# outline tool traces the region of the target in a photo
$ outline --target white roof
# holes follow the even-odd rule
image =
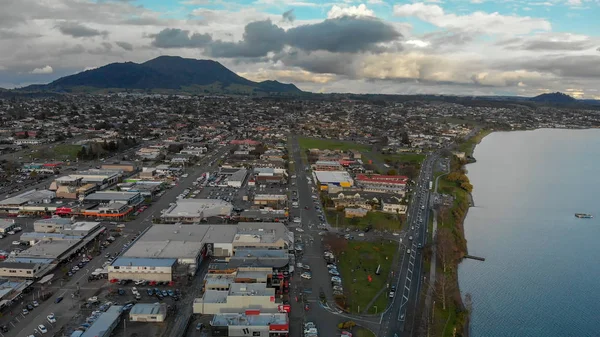
[[[335,183],[348,182],[353,183],[353,180],[349,173],[345,171],[313,171],[319,181],[324,184],[329,183]]]
[[[218,199],[184,199],[182,200],[178,200],[175,207],[170,210],[161,217],[166,218],[193,217],[201,217],[206,218],[216,216],[221,216],[230,215],[233,209],[233,205],[231,203]]]

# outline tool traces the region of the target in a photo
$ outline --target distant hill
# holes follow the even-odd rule
[[[237,75],[216,61],[189,59],[173,56],[161,56],[140,64],[131,62],[109,64],[102,67],[63,77],[45,85],[32,85],[19,90],[24,91],[47,91],[70,92],[131,90],[138,91],[170,92],[175,91],[205,93],[243,93],[247,94],[255,92],[284,93],[303,93],[294,84],[285,84],[275,81],[254,82]]]
[[[535,102],[554,103],[574,103],[578,100],[566,94],[558,92],[554,93],[547,93],[543,94],[530,98],[530,100]]]

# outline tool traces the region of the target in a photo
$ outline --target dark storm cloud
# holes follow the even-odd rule
[[[115,44],[123,49],[128,51],[132,51],[133,49],[133,45],[131,43],[120,41],[115,42]]]
[[[212,41],[212,37],[208,34],[203,34],[195,33],[190,35],[190,31],[173,28],[166,28],[156,34],[150,36],[154,39],[152,45],[159,48],[202,48]]]
[[[305,25],[290,29],[287,33],[287,40],[290,45],[306,51],[326,50],[332,52],[350,52],[373,51],[378,49],[375,44],[385,42],[390,42],[398,39],[402,36],[391,26],[375,18],[355,17],[344,16],[344,17],[333,19],[328,19],[320,23]]]
[[[295,21],[296,17],[294,11],[294,9],[290,9],[282,14],[282,21],[291,23]]]
[[[109,34],[105,31],[101,31],[96,29],[90,28],[86,26],[76,22],[59,22],[56,26],[62,34],[71,36],[76,38],[83,37],[92,37],[96,36],[105,35]]]
[[[229,42],[218,40],[212,40],[209,34],[194,34],[190,37],[190,32],[177,29],[166,29],[155,35],[150,36],[154,39],[152,45],[161,48],[173,48],[194,47],[205,48],[205,53],[210,56],[215,57],[233,58],[242,57],[253,58],[266,56],[270,52],[279,52],[286,45],[308,52],[321,51],[354,53],[367,51],[376,52],[384,50],[377,43],[396,41],[401,35],[393,27],[375,18],[347,17],[328,19],[318,24],[310,24],[292,28],[287,31],[268,20],[252,22],[246,25],[242,40],[238,42]]]
[[[253,22],[246,25],[242,41],[238,42],[232,42],[214,41],[207,50],[209,55],[215,57],[223,57],[227,58],[236,57],[259,57],[264,56],[269,52],[276,52],[281,50],[285,44],[286,34],[285,30],[273,24],[270,20]]]

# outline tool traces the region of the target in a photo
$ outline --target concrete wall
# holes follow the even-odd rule
[[[170,267],[156,267],[156,270],[147,270],[125,269],[127,267],[121,267],[118,269],[114,269],[116,268],[110,265],[108,269],[109,273],[109,279],[127,279],[136,280],[159,281],[172,281],[172,271]],[[137,268],[136,266],[131,268]]]

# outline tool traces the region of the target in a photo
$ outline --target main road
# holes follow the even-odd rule
[[[429,222],[430,198],[431,191],[429,185],[433,178],[433,168],[435,163],[439,158],[438,153],[433,153],[424,160],[417,180],[412,189],[412,196],[407,215],[407,234],[403,240],[402,247],[407,253],[401,262],[401,270],[396,285],[397,290],[391,306],[381,317],[381,324],[378,336],[389,337],[411,336],[415,326],[415,317],[418,306],[419,294],[424,280],[422,276],[422,248],[427,242],[427,227]]]

